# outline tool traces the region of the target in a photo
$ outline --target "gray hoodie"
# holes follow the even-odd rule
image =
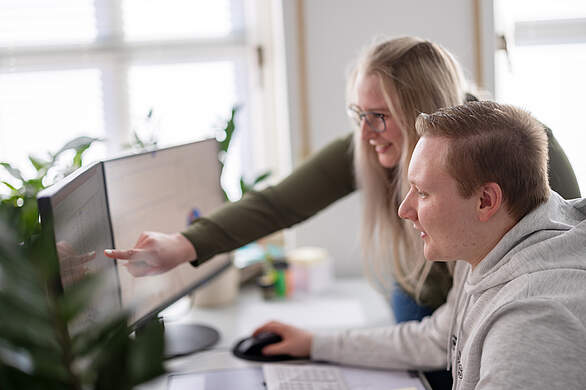
[[[355,330],[314,335],[311,353],[312,359],[329,361],[352,365],[393,369],[429,369],[451,368],[454,379],[454,389],[586,389],[586,199],[566,201],[552,191],[549,201],[532,211],[510,230],[473,271],[468,263],[459,261],[455,267],[454,284],[446,303],[421,322],[414,321],[384,328]]]

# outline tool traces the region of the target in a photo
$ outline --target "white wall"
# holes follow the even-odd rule
[[[333,139],[348,133],[350,128],[345,112],[345,77],[348,66],[361,48],[370,43],[373,37],[380,35],[390,36],[415,35],[435,41],[450,50],[462,64],[469,78],[473,78],[474,62],[474,41],[473,0],[412,0],[408,1],[382,0],[303,0],[307,83],[307,101],[311,150],[316,151]],[[360,196],[356,194],[337,203],[315,217],[293,229],[294,246],[324,246],[336,259],[336,275],[356,275],[362,272],[359,246]],[[289,119],[290,124],[293,165],[298,165],[300,161],[300,108],[298,55],[297,0],[281,0],[287,70]]]

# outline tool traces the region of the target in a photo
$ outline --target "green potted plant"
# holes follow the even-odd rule
[[[84,311],[100,279],[100,275],[82,279],[62,293],[54,284],[60,270],[53,239],[48,231],[41,229],[36,204],[36,193],[50,183],[44,180],[64,150],[76,150],[70,165],[66,165],[66,171],[82,164],[82,153],[97,139],[82,137],[67,144],[57,153],[44,160],[29,157],[37,172],[34,178],[27,179],[15,168],[6,162],[1,164],[19,184],[4,183],[10,190],[10,194],[0,197],[0,319],[0,389],[129,389],[138,384],[163,373],[162,358],[164,345],[162,324],[156,321],[147,324],[141,332],[131,339],[127,325],[129,313],[124,310],[83,331],[73,331],[71,325]],[[67,172],[53,172],[56,178]]]

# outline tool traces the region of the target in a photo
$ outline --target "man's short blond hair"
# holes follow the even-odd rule
[[[548,140],[544,126],[535,119],[527,112],[517,107],[491,102],[473,102],[440,110],[432,114],[420,114],[416,122],[416,129],[420,136],[435,136],[448,138],[450,142],[445,160],[448,171],[458,183],[461,196],[468,197],[483,184],[493,182],[498,183],[503,192],[503,198],[509,214],[517,221],[549,198],[548,163]]]

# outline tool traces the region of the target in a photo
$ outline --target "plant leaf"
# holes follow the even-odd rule
[[[16,301],[7,299],[5,295],[0,301],[3,305],[2,310],[3,320],[0,326],[0,338],[14,346],[30,349],[35,348],[57,350],[58,346],[55,340],[52,324],[46,313],[35,313],[31,309],[25,310],[18,306],[15,306]]]
[[[146,324],[139,332],[137,332],[130,351],[129,361],[131,381],[133,385],[146,381],[162,374],[165,372],[162,362],[162,358],[164,351],[164,327],[162,322],[157,319],[153,319]]]
[[[102,139],[92,137],[82,136],[74,139],[66,143],[58,152],[53,155],[53,160],[62,153],[68,150],[72,149],[77,151],[81,149],[81,148],[85,148],[89,147],[92,143],[98,141],[102,141]]]
[[[36,196],[38,192],[45,188],[44,183],[43,185],[42,179],[36,178],[37,179],[33,179],[27,180],[23,182],[24,186],[24,196],[29,198],[34,202],[36,203]]]
[[[3,166],[8,172],[10,174],[15,178],[21,181],[24,181],[24,179],[19,169],[12,167],[11,164],[4,162],[0,162],[0,166]]]
[[[43,160],[35,157],[29,154],[28,158],[31,163],[37,171],[38,172],[46,168],[50,163],[50,161]]]
[[[235,116],[239,110],[239,106],[235,105],[231,111],[231,115],[226,124],[224,129],[225,137],[222,141],[219,142],[221,151],[226,152],[228,151],[229,147],[236,129],[235,124]]]
[[[18,194],[19,190],[18,189],[9,183],[5,181],[3,181],[1,182],[13,191],[13,192],[17,192]]]
[[[39,278],[38,270],[26,255],[29,246],[18,245],[17,236],[0,220],[0,273],[0,305],[2,322],[0,320],[0,341],[15,346],[28,347],[28,349],[54,349],[58,346],[55,341],[42,282]]]
[[[260,183],[268,178],[273,173],[269,170],[259,175],[254,181],[254,185]]]
[[[21,229],[21,234],[22,238],[29,237],[29,238],[35,234],[40,232],[39,216],[37,204],[35,199],[30,197],[23,197],[24,202],[20,209]]]
[[[137,146],[141,149],[144,149],[145,147],[145,145],[143,141],[141,140],[136,131],[133,131],[132,135],[134,140],[135,145],[139,145]]]
[[[94,353],[95,353],[96,349],[100,349],[104,342],[116,332],[119,327],[126,326],[128,315],[127,311],[121,311],[111,317],[80,333],[72,335],[72,350],[74,355],[81,357]]]
[[[107,337],[100,342],[100,347],[92,366],[93,370],[97,373],[94,390],[108,390],[113,388],[122,389],[131,389],[131,379],[128,374],[130,342],[125,321],[122,321],[107,334]]]
[[[9,364],[0,364],[0,389],[16,389],[39,390],[71,389],[73,387],[67,385],[63,381],[53,380],[40,376],[36,373],[31,374],[26,372],[21,369],[23,367],[15,367]],[[54,361],[58,361],[58,359],[51,359]]]
[[[87,145],[87,146],[76,151],[76,153],[73,159],[73,167],[76,169],[80,168],[82,165],[82,154],[88,149],[90,145]]]
[[[53,382],[57,384],[62,383],[68,383],[71,379],[71,375],[61,359],[61,350],[57,353],[50,351],[40,350],[42,351],[34,351],[33,358],[35,371],[34,372],[35,378],[43,381],[44,383]],[[68,387],[73,389],[73,386]]]
[[[248,192],[250,188],[250,187],[246,182],[244,178],[245,177],[241,177],[239,181],[240,187],[243,196],[246,192]]]

